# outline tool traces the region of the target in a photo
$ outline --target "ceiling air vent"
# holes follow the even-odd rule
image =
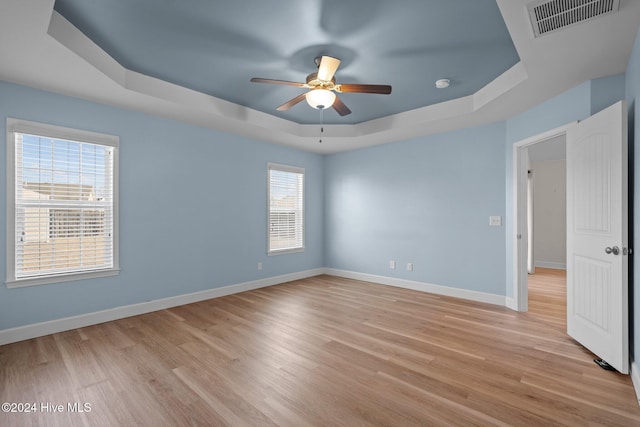
[[[619,0],[541,0],[529,4],[528,9],[534,32],[536,38],[572,25],[606,15],[617,11],[619,7]]]

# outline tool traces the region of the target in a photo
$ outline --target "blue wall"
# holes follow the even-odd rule
[[[583,119],[625,96],[630,106],[630,130],[634,131],[635,100],[640,90],[640,54],[638,41],[627,73],[585,83],[504,122],[326,156],[317,155],[191,125],[19,86],[0,82],[0,138],[4,139],[6,116],[120,136],[120,275],[115,277],[16,289],[0,286],[0,330],[35,323],[316,268],[327,267],[508,296],[512,295],[512,159],[514,142],[576,120]],[[306,167],[306,252],[266,257],[266,166],[269,161]],[[6,224],[6,177],[2,173],[0,185],[0,223]],[[5,245],[0,245],[0,276],[6,277]],[[503,217],[502,227],[489,227],[492,214]],[[6,227],[0,227],[0,241],[6,241]],[[6,164],[5,149],[0,150],[0,164]],[[396,270],[388,269],[391,258],[397,262]],[[414,272],[406,271],[407,262],[414,263]],[[262,271],[256,270],[257,261],[265,264]]]
[[[591,87],[591,116],[621,100],[624,100],[626,95],[625,92],[626,87],[625,82],[626,74],[620,74],[592,80],[590,83]]]
[[[328,267],[389,277],[393,277],[513,297],[513,182],[513,146],[516,142],[566,124],[584,119],[625,97],[625,75],[620,74],[587,82],[501,123],[328,156],[325,167],[325,227],[326,231],[325,258]],[[489,215],[503,215],[503,227],[493,228],[488,226]],[[388,262],[393,259],[399,263],[395,271],[388,268]],[[415,272],[406,272],[406,262],[414,262]]]
[[[640,307],[640,258],[638,254],[640,247],[640,174],[635,164],[640,165],[640,151],[638,147],[640,132],[638,128],[640,120],[637,102],[640,98],[640,34],[637,35],[626,73],[626,98],[628,110],[630,177],[630,188],[631,196],[630,205],[631,213],[629,220],[632,241],[631,246],[635,249],[635,253],[632,257],[630,293],[631,307],[630,307],[631,337],[630,348],[633,361],[640,353],[640,314],[634,314],[634,307]],[[639,367],[635,365],[631,368],[635,371]]]
[[[504,154],[505,125],[499,123],[365,149],[327,156],[325,168],[325,215],[326,227],[325,256],[327,267],[503,295],[505,267],[504,227],[489,227],[489,216],[505,216],[504,177],[505,173]],[[389,259],[398,262],[396,270],[389,269]],[[405,265],[409,262],[414,263],[414,272],[408,272]]]
[[[6,117],[10,117],[116,135],[120,137],[120,276],[106,278],[13,289],[0,286],[0,330],[55,319],[274,276],[323,267],[323,160],[321,156],[173,121],[6,83],[0,81],[0,139],[5,140]],[[306,167],[306,252],[266,257],[266,170],[268,161]],[[6,278],[6,173],[1,173],[0,185],[0,277]],[[6,165],[6,148],[0,149],[0,165]],[[257,262],[263,262],[264,270],[258,271]]]

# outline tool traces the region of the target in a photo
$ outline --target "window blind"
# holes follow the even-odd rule
[[[298,251],[304,250],[304,169],[283,165],[269,164],[268,169],[269,192],[268,219],[268,228],[269,254]]]
[[[15,132],[15,279],[38,278],[112,269],[114,265],[114,147],[110,146]]]

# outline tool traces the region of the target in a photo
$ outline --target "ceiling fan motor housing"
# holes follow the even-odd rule
[[[335,87],[335,77],[332,78],[331,81],[325,81],[319,80],[317,76],[319,74],[316,72],[308,75],[306,79],[306,84],[312,88],[321,88],[331,90]]]

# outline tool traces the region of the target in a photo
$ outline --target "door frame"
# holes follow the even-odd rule
[[[579,122],[575,121],[516,142],[513,146],[513,232],[512,240],[513,246],[513,287],[511,308],[517,311],[528,312],[527,251],[528,232],[527,227],[527,194],[528,148],[537,143],[546,141],[557,137],[566,136],[568,129],[575,125]]]

